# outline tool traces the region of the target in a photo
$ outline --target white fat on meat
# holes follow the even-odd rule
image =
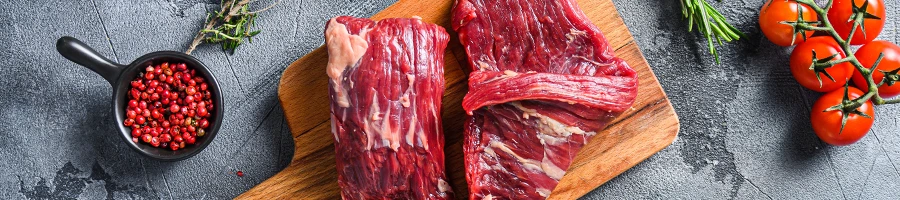
[[[337,120],[333,114],[330,116],[332,124],[331,127],[331,131],[335,140],[335,143],[340,143],[340,139],[338,135],[337,128],[337,127],[334,122]]]
[[[596,133],[592,131],[591,132],[585,131],[578,127],[574,126],[569,126],[562,123],[550,117],[541,114],[536,110],[527,108],[523,106],[518,102],[510,102],[509,104],[524,112],[522,118],[529,119],[532,117],[537,117],[540,122],[539,126],[541,133],[546,134],[554,134],[554,136],[565,137],[571,136],[572,134],[583,135],[593,135]]]
[[[373,122],[383,119],[379,116],[380,114],[380,110],[378,102],[377,94],[374,95],[377,97],[373,97],[373,103],[370,107],[369,115],[372,117],[368,118],[363,118],[364,122],[363,125],[363,129],[366,133],[367,141],[366,150],[370,150],[377,147],[375,143],[376,135],[374,126],[377,125]]]
[[[452,188],[450,187],[449,183],[442,179],[438,179],[438,184],[437,184],[439,192],[446,192],[451,191]]]
[[[569,43],[573,42],[575,38],[579,36],[586,35],[586,32],[584,31],[578,30],[574,28],[571,28],[569,34],[568,32],[565,36],[568,40]]]
[[[334,100],[339,107],[351,107],[349,97],[343,83],[347,80],[350,88],[354,88],[354,82],[343,76],[345,71],[349,68],[356,67],[359,61],[367,50],[368,44],[365,38],[369,28],[362,29],[358,35],[350,34],[346,26],[331,19],[326,30],[326,41],[329,58],[327,66],[327,72],[335,92]],[[409,131],[403,135],[393,128],[390,123],[390,107],[382,114],[377,94],[375,94],[369,110],[368,117],[364,118],[363,128],[367,135],[367,151],[374,148],[389,147],[397,151],[402,139],[406,139],[407,145],[412,145],[417,133],[420,140],[425,140],[424,132],[417,127],[417,119],[413,118],[409,124]],[[408,81],[408,88],[401,97],[395,101],[390,99],[387,103],[397,103],[406,108],[412,108],[415,114],[414,103],[411,98],[416,78],[414,74],[405,74]],[[428,149],[427,141],[417,141],[418,144]],[[438,120],[437,111],[432,108],[431,112]],[[331,132],[337,134],[336,129]],[[438,126],[435,131],[439,131]]]
[[[479,70],[485,71],[484,70],[490,69],[490,67],[487,63],[479,61],[478,62]]]
[[[545,198],[549,196],[552,191],[544,188],[537,188],[536,191],[540,196],[545,197]]]
[[[567,138],[563,137],[557,137],[542,133],[538,133],[537,136],[540,141],[541,144],[544,145],[556,146],[564,144],[566,142],[568,142]]]
[[[408,88],[400,98],[399,100],[401,104],[405,107],[409,107],[411,106],[411,102],[409,97],[411,93],[413,93],[415,77],[415,75],[411,74],[406,74],[406,77],[408,81]]]
[[[382,120],[382,130],[380,133],[384,142],[384,146],[388,146],[395,151],[399,150],[400,138],[400,133],[396,130],[391,127],[390,118],[386,118]],[[388,109],[385,116],[390,116],[391,112],[391,109]]]
[[[490,79],[483,81],[486,83],[490,82],[499,81],[511,78],[516,76],[520,74],[516,72],[509,70],[504,70],[503,72],[504,74],[500,76],[494,77]]]
[[[430,110],[434,118],[431,119],[437,120],[441,119],[439,115],[440,106],[429,106],[429,110]],[[435,132],[435,133],[439,133],[440,132],[442,127],[440,126],[434,126]],[[433,98],[429,97],[429,101],[426,102],[435,102]]]
[[[488,146],[483,149],[483,150],[486,154],[492,158],[497,158],[498,156],[496,152],[489,146]]]
[[[410,123],[409,124],[408,131],[406,134],[406,141],[407,145],[414,146],[412,142],[413,142],[415,134],[417,130],[416,125],[417,121],[417,117],[413,117],[409,119]],[[415,112],[414,110],[413,113]]]
[[[337,22],[335,19],[331,19],[325,34],[328,54],[329,54],[327,68],[327,73],[334,88],[335,94],[334,99],[340,107],[349,107],[350,105],[346,89],[342,86],[342,77],[347,68],[356,66],[361,58],[365,53],[368,47],[368,44],[365,38],[366,34],[369,29],[364,29],[360,31],[359,35],[353,35],[349,33],[345,25]]]
[[[409,94],[403,94],[400,99],[400,102],[403,107],[410,107],[411,105],[410,99],[409,98]]]
[[[429,150],[428,139],[424,134],[424,130],[417,126],[418,122],[418,117],[413,117],[409,119],[410,123],[409,124],[408,131],[405,138],[407,145],[414,146],[422,146],[425,150]],[[417,108],[413,107],[411,113],[415,113]],[[418,141],[414,140],[418,137]],[[414,145],[413,141],[417,141]]]
[[[504,77],[511,77],[519,75],[517,74],[519,73],[509,70],[505,70],[504,73]]]
[[[421,128],[417,126],[418,122],[418,118],[414,117],[409,120],[408,130],[405,136],[406,144],[413,146],[420,146],[427,150],[429,149],[428,142],[424,132]],[[416,76],[413,74],[405,74],[408,81],[407,89],[401,96],[398,101],[403,107],[409,109],[404,112],[414,115],[418,112],[415,104],[416,104],[410,96],[415,94],[415,90],[414,84],[416,80]],[[416,140],[417,137],[420,140]]]
[[[541,162],[541,166],[545,173],[547,175],[555,180],[559,181],[564,176],[566,172],[554,164],[547,156],[546,151],[545,151]]]
[[[539,162],[535,160],[522,157],[514,152],[505,145],[504,143],[496,141],[491,141],[490,143],[490,147],[493,148],[498,149],[516,158],[523,168],[532,170],[537,171],[542,171],[540,162]]]
[[[394,150],[398,150],[400,141],[400,133],[391,126],[390,122],[391,110],[389,106],[384,113],[382,113],[378,99],[378,93],[373,93],[373,101],[368,114],[371,117],[364,118],[363,127],[367,137],[367,144],[366,149],[370,150],[374,148],[389,147]]]
[[[408,108],[410,114],[417,112],[417,107],[415,107],[409,97],[413,92],[415,76],[411,74],[407,74],[408,83],[408,87],[404,94],[397,100],[387,100],[388,106],[383,114],[377,91],[373,96],[373,100],[372,104],[369,108],[368,117],[364,118],[364,122],[363,127],[367,137],[367,144],[366,149],[369,150],[376,148],[389,147],[397,152],[402,139],[404,139],[406,144],[412,146],[420,146],[428,150],[429,148],[427,138],[422,130],[417,126],[418,122],[418,118],[410,118],[408,126],[408,131],[405,133],[400,133],[399,127],[394,127],[390,124],[391,110],[391,105],[396,105],[398,103],[405,108]],[[437,118],[436,111],[432,109],[432,114]],[[420,141],[415,141],[417,137]]]
[[[567,138],[573,135],[587,136],[597,134],[594,132],[587,132],[577,127],[572,126],[568,126],[556,120],[537,112],[537,110],[525,108],[518,102],[511,102],[509,104],[523,111],[523,118],[527,119],[534,117],[538,119],[540,131],[536,136],[540,141],[543,146],[543,155],[541,161],[522,157],[514,152],[503,143],[499,141],[492,140],[483,150],[488,159],[496,159],[501,151],[514,157],[521,165],[525,169],[541,172],[551,178],[558,181],[565,175],[565,171],[551,161],[547,154],[548,146],[556,146],[565,144],[568,141]],[[543,196],[549,195],[550,191],[545,188],[538,192]]]
[[[488,147],[485,148],[485,152],[490,151],[494,153],[492,153],[496,158],[496,152],[492,149],[497,149],[506,153],[516,158],[523,168],[529,170],[541,172],[547,175],[547,176],[556,180],[560,180],[566,171],[553,164],[547,157],[545,152],[542,161],[539,161],[522,157],[514,152],[501,142],[495,141],[491,141]]]

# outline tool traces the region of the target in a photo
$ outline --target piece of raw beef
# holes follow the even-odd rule
[[[331,126],[335,141],[337,171],[343,199],[452,199],[452,192],[445,175],[444,141],[441,119],[441,103],[444,90],[443,57],[448,41],[448,35],[442,27],[415,19],[385,19],[379,21],[343,16],[331,19],[328,23],[325,34],[329,57],[327,69],[331,102]]]
[[[471,69],[468,94],[464,98],[463,107],[470,114],[465,125],[464,146],[466,174],[471,199],[543,199],[548,197],[565,173],[578,151],[614,118],[631,107],[636,97],[638,84],[635,71],[621,59],[616,57],[599,29],[589,21],[573,0],[457,0],[452,11],[452,24],[467,52]],[[612,9],[609,15],[616,15]]]

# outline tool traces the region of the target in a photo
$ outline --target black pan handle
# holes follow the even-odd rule
[[[56,45],[59,53],[64,57],[71,61],[88,68],[104,77],[110,84],[114,86],[125,66],[113,62],[103,56],[87,45],[77,39],[68,36],[64,36],[58,40]]]

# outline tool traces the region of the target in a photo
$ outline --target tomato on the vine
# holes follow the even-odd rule
[[[783,24],[784,21],[798,21],[799,12],[802,12],[802,20],[807,21],[815,21],[818,19],[816,13],[812,9],[805,5],[800,5],[794,0],[770,0],[760,9],[759,22],[760,28],[765,36],[773,43],[782,46],[790,46],[802,42],[804,38],[801,32],[795,33],[793,27],[787,24]],[[812,36],[814,31],[805,31],[807,36]]]
[[[812,112],[810,117],[813,130],[821,140],[829,144],[842,146],[851,144],[856,142],[868,133],[874,122],[874,108],[871,101],[867,101],[856,110],[862,113],[868,116],[868,117],[855,113],[848,113],[846,123],[842,128],[842,120],[845,114],[841,109],[828,111],[830,107],[841,104],[844,99],[844,90],[835,90],[824,95],[817,100],[812,108]],[[847,87],[848,99],[852,100],[865,94],[858,89],[853,87]]]
[[[835,65],[824,69],[824,72],[810,69],[813,63],[813,54],[820,61],[826,61],[825,59],[829,57],[834,56],[831,60],[837,60],[846,57],[836,41],[832,37],[813,37],[795,47],[790,58],[790,66],[792,74],[799,84],[811,90],[819,92],[829,92],[842,88],[851,76],[854,70],[853,66],[846,62]]]
[[[861,64],[867,68],[871,68],[881,53],[884,53],[884,57],[872,74],[873,81],[877,84],[884,78],[884,72],[889,72],[900,68],[900,46],[887,41],[872,41],[856,51],[855,55]],[[900,82],[897,82],[892,85],[885,84],[877,88],[879,95],[884,98],[891,98],[900,95]],[[857,71],[855,70],[852,79],[855,85],[863,90],[863,91],[868,92],[868,85],[865,78]]]
[[[861,8],[865,5],[866,11],[869,15],[863,20],[863,24],[856,31],[851,41],[851,45],[860,45],[868,43],[872,41],[881,33],[885,23],[884,19],[886,15],[885,5],[883,0],[834,0],[832,7],[828,13],[828,18],[834,29],[842,38],[846,39],[854,26],[854,22],[851,18],[854,14],[854,6]]]

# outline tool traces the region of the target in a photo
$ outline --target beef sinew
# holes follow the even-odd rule
[[[342,16],[331,19],[328,23],[325,34],[329,58],[327,69],[331,102],[331,126],[335,141],[337,168],[343,199],[452,199],[452,192],[445,175],[444,140],[441,122],[441,104],[444,88],[443,57],[449,36],[442,27],[415,19],[386,19],[378,21]]]
[[[469,92],[464,99],[463,107],[470,115],[465,126],[464,147],[467,180],[471,199],[542,199],[548,197],[565,173],[578,151],[614,118],[631,107],[636,97],[637,85],[636,72],[621,59],[615,57],[603,35],[586,17],[573,0],[457,0],[452,11],[452,25],[466,49],[472,71],[469,78]]]

